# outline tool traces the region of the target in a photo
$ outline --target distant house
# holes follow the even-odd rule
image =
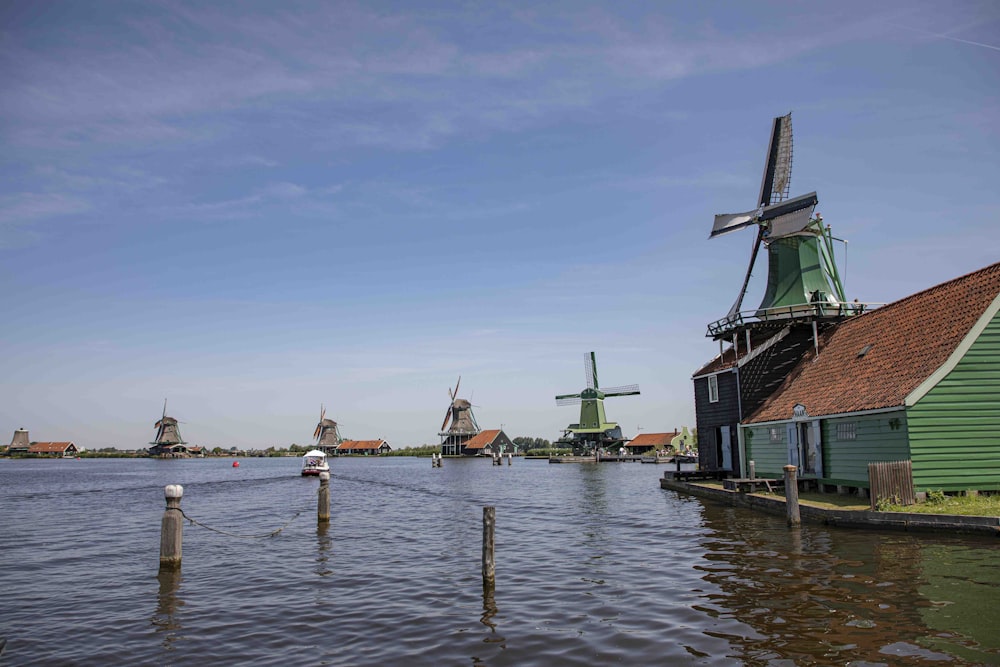
[[[671,442],[681,434],[676,428],[674,432],[666,433],[641,433],[631,440],[626,446],[633,454],[641,454],[649,452],[654,452],[665,451],[672,448]]]
[[[336,448],[336,455],[375,455],[386,454],[392,450],[387,442],[381,439],[375,440],[345,440]]]
[[[490,430],[483,430],[464,443],[461,453],[467,456],[492,456],[497,454],[514,452],[515,446],[508,436],[501,429],[492,429]]]
[[[1000,262],[910,296],[883,307],[843,321],[819,337],[817,349],[807,351],[781,384],[746,420],[741,428],[746,460],[754,460],[757,474],[779,476],[785,464],[798,465],[801,478],[814,479],[816,484],[868,488],[867,463],[877,461],[912,460],[914,486],[918,490],[1000,490]]]
[[[72,442],[34,442],[28,448],[27,453],[35,455],[56,457],[65,456],[75,456],[78,452],[76,445]]]

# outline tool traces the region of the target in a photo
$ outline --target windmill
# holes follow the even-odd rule
[[[458,398],[458,390],[460,385],[461,377],[460,375],[453,391],[449,386],[448,392],[450,401],[439,435],[442,439],[442,454],[451,455],[457,455],[461,454],[465,444],[481,431],[473,415],[471,402],[465,399]]]
[[[757,232],[748,268],[738,296],[726,317],[709,325],[708,336],[719,339],[736,330],[745,328],[744,315],[750,315],[761,321],[785,320],[796,317],[822,315],[828,311],[845,315],[846,299],[834,259],[831,233],[819,214],[812,215],[818,200],[816,192],[788,199],[793,155],[791,113],[774,119],[759,198],[755,209],[742,213],[716,215],[710,237],[714,238],[746,227],[756,227]],[[766,248],[768,256],[768,281],[762,301],[754,313],[741,313],[741,308],[761,245]]]
[[[337,422],[325,418],[325,408],[321,403],[321,409],[319,421],[314,432],[314,437],[316,441],[316,448],[328,454],[333,453],[342,442]]]
[[[183,452],[184,448],[177,446],[187,444],[182,438],[179,432],[178,423],[177,419],[166,416],[167,401],[165,398],[163,410],[161,417],[154,425],[157,431],[154,441],[150,442],[155,447],[151,448],[151,454],[158,455],[172,454],[176,452]]]
[[[615,422],[607,422],[603,400],[608,397],[640,395],[639,386],[635,384],[601,389],[599,385],[595,352],[584,354],[586,388],[577,393],[555,396],[557,405],[581,405],[579,423],[569,425],[564,431],[564,435],[560,442],[571,444],[575,454],[600,448],[613,448],[622,445],[626,440],[623,436],[620,426]]]

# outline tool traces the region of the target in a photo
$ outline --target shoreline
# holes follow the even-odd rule
[[[800,498],[799,509],[802,520],[838,527],[900,530],[904,531],[986,535],[1000,537],[1000,517],[898,512],[882,512],[874,510],[850,510],[821,507]],[[665,476],[660,479],[660,488],[779,516],[786,516],[786,505],[784,497],[727,490],[703,483],[676,481]]]

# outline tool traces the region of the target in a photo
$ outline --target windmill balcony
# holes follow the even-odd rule
[[[845,303],[826,301],[785,306],[774,308],[743,311],[733,314],[709,324],[706,336],[715,339],[722,338],[733,332],[758,326],[767,326],[777,322],[784,322],[792,319],[827,318],[837,318],[857,315],[884,304],[876,303],[861,303],[857,301]]]

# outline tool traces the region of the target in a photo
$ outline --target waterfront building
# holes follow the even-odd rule
[[[1000,267],[997,263],[844,321],[822,333],[815,349],[807,349],[795,366],[787,371],[787,379],[741,424],[742,461],[754,460],[757,474],[779,476],[785,464],[798,465],[800,478],[813,479],[819,484],[868,489],[868,462],[911,460],[915,490],[1000,490]]]
[[[387,454],[392,449],[386,441],[381,439],[374,440],[343,440],[336,450],[336,455],[374,455]]]

